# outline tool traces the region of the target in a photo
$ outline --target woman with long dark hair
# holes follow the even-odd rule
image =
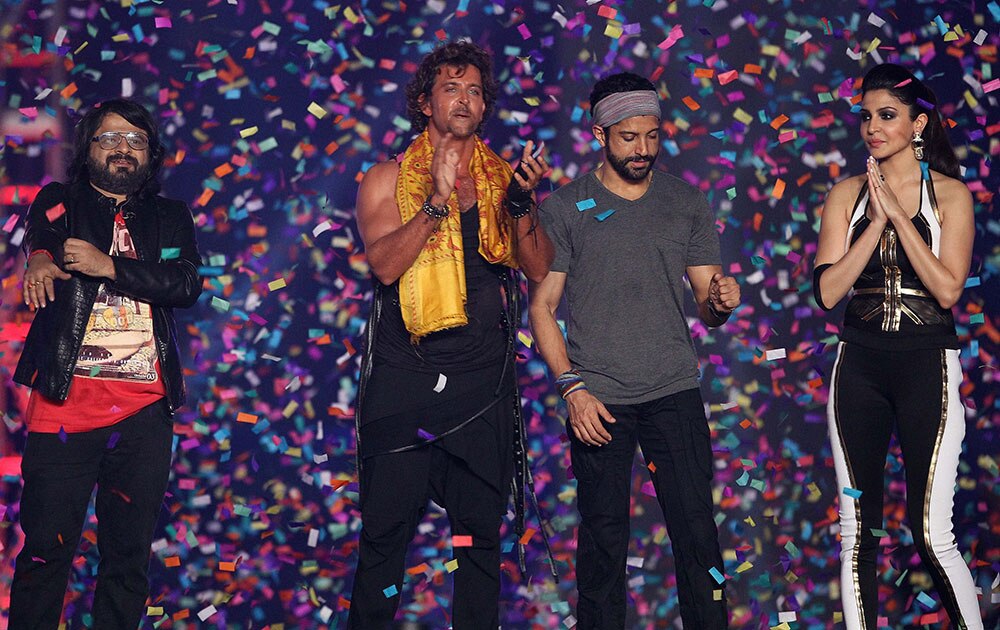
[[[907,69],[890,63],[873,67],[863,79],[860,133],[870,154],[866,173],[843,180],[830,189],[823,212],[814,278],[816,303],[828,311],[851,292],[830,385],[828,418],[839,491],[841,537],[841,582],[845,624],[849,630],[876,630],[878,611],[876,565],[883,514],[885,463],[890,438],[894,430],[905,461],[907,516],[917,550],[954,628],[975,629],[983,628],[973,578],[957,547],[952,521],[953,501],[965,423],[959,388],[962,379],[956,331],[951,310],[962,293],[971,262],[974,222],[971,194],[959,177],[958,161],[943,128],[934,94]]]

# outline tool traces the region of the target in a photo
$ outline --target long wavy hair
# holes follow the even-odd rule
[[[498,94],[499,86],[493,74],[492,62],[489,53],[482,48],[472,43],[464,41],[456,41],[440,46],[424,57],[413,78],[406,86],[407,112],[413,131],[422,132],[427,126],[429,118],[421,111],[422,105],[421,96],[425,101],[430,97],[433,86],[439,70],[443,65],[457,68],[461,71],[471,65],[477,68],[481,75],[485,109],[476,133],[481,135],[485,124],[492,113]]]
[[[159,173],[164,157],[164,149],[161,143],[156,122],[150,112],[137,102],[126,99],[114,99],[105,101],[94,107],[81,118],[75,128],[74,151],[68,171],[70,181],[74,184],[90,182],[88,159],[92,139],[101,125],[104,118],[110,114],[117,114],[131,124],[144,131],[148,138],[149,165],[147,177],[137,192],[137,196],[155,195],[160,191]]]
[[[863,77],[862,95],[874,90],[886,90],[907,106],[910,119],[914,121],[921,112],[928,116],[928,122],[922,133],[924,141],[924,159],[932,169],[954,178],[960,177],[959,161],[944,129],[941,117],[938,111],[936,96],[925,84],[904,67],[895,64],[886,63],[875,66]]]

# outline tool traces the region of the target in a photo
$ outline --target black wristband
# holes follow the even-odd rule
[[[725,313],[718,311],[710,299],[709,299],[707,303],[708,309],[710,313],[720,321],[723,322],[727,321],[733,312],[732,310]]]
[[[519,219],[531,213],[532,203],[530,197],[527,202],[522,204],[515,202],[510,199],[505,200],[505,205],[510,216],[515,219]]]

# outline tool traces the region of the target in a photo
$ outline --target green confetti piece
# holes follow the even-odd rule
[[[179,258],[180,254],[180,248],[161,248],[161,259],[166,260],[174,259]]]

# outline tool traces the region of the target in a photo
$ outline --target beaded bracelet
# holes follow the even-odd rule
[[[422,211],[434,219],[440,219],[446,217],[449,213],[449,208],[447,204],[439,207],[432,204],[431,199],[432,195],[428,195],[421,208]]]

